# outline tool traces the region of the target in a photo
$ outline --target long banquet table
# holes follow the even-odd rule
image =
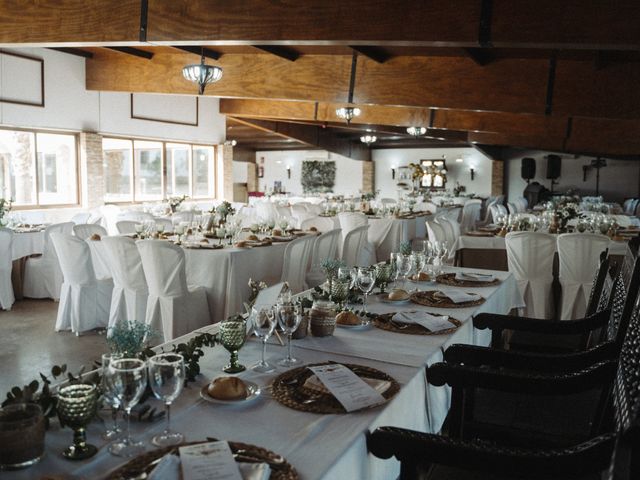
[[[446,335],[415,336],[389,332],[372,328],[365,330],[349,330],[338,328],[332,337],[309,337],[294,342],[294,355],[307,363],[333,361],[358,364],[376,368],[394,377],[402,387],[400,391],[390,402],[378,407],[344,415],[322,415],[289,409],[271,398],[267,387],[261,396],[245,405],[213,405],[199,398],[199,390],[213,378],[223,374],[219,369],[228,361],[228,353],[222,348],[207,349],[201,361],[202,375],[185,389],[172,408],[172,427],[186,435],[186,441],[204,440],[207,436],[249,443],[265,447],[284,456],[298,471],[302,479],[385,479],[398,477],[399,464],[393,460],[381,461],[366,452],[366,432],[383,425],[391,425],[429,432],[439,431],[448,408],[449,396],[447,388],[429,386],[425,377],[425,366],[441,360],[443,348],[452,343],[489,344],[487,331],[474,331],[469,318],[479,312],[506,313],[513,308],[522,306],[522,300],[512,275],[506,272],[493,272],[502,282],[497,286],[464,289],[483,294],[487,301],[478,307],[453,309],[426,309],[450,315],[464,322],[454,333]],[[99,436],[105,428],[95,421],[88,427],[88,441],[101,448],[96,456],[83,462],[70,462],[63,459],[58,453],[71,442],[72,434],[69,429],[61,430],[54,420],[46,438],[46,456],[39,464],[29,469],[7,474],[7,478],[30,479],[49,475],[72,479],[99,479],[126,460],[108,454],[105,443]],[[165,427],[164,420],[149,424],[132,422],[133,434],[145,441],[150,450],[149,439]],[[240,352],[240,361],[248,367],[258,360],[261,350],[260,344],[252,339]],[[266,387],[285,369],[278,367],[275,373],[257,374],[249,369],[238,376]],[[368,310],[381,313],[393,310],[418,310],[427,308],[412,304],[395,306],[372,301]],[[285,355],[284,348],[271,343],[267,351],[267,359],[272,362]],[[214,325],[203,330],[215,332],[218,326]],[[195,332],[175,341],[182,341],[193,336]]]

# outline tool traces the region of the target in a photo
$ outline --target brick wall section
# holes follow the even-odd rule
[[[102,135],[96,133],[86,132],[80,133],[80,159],[81,181],[81,192],[82,196],[81,203],[84,208],[92,208],[100,206],[104,204],[104,199],[105,189],[103,173],[103,164]]]
[[[500,195],[504,193],[504,161],[493,160],[492,163],[491,191],[491,195],[494,196]]]
[[[259,189],[258,185],[257,166],[255,163],[247,163],[247,188],[248,192],[255,192]]]
[[[218,198],[233,202],[233,147],[229,145],[221,145],[222,153],[222,158],[221,167],[222,171],[218,171],[218,175],[222,175],[223,179],[223,191],[218,193]]]
[[[375,176],[374,161],[361,161],[362,169],[362,192],[366,193],[375,191]]]

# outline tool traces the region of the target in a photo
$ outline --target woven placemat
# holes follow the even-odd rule
[[[238,453],[237,461],[248,461],[258,463],[264,462],[270,465],[271,470],[269,480],[298,480],[299,476],[295,469],[281,456],[269,450],[254,445],[230,441],[228,443],[233,453]],[[105,479],[108,480],[124,480],[148,474],[156,466],[151,463],[165,455],[173,453],[177,454],[180,447],[199,444],[208,442],[190,442],[179,445],[161,448],[145,453],[134,458],[122,466],[111,472]]]
[[[467,231],[464,235],[475,237],[482,237],[491,238],[495,236],[495,232],[491,231]]]
[[[287,407],[306,412],[326,414],[343,414],[348,413],[336,398],[329,393],[323,394],[304,387],[306,380],[314,374],[308,367],[312,366],[327,365],[336,362],[323,362],[299,367],[288,371],[278,376],[272,384],[272,397]],[[360,365],[341,363],[362,378],[367,378],[390,381],[390,386],[382,395],[387,401],[396,395],[400,389],[398,382],[390,376],[383,372],[373,368]]]
[[[461,287],[479,287],[494,286],[500,283],[500,280],[496,278],[489,282],[485,282],[469,280],[460,280],[455,278],[456,274],[454,273],[448,273],[437,276],[436,280],[437,282],[445,285]]]
[[[463,308],[480,305],[485,302],[484,298],[472,301],[458,303],[454,303],[440,292],[436,290],[431,291],[423,291],[415,292],[410,296],[411,301],[417,304],[430,307],[445,308]]]
[[[451,317],[447,319],[453,324],[451,328],[438,331],[431,331],[419,324],[411,324],[398,322],[394,322],[392,318],[396,313],[389,313],[385,314],[381,314],[374,319],[374,325],[378,328],[396,333],[415,335],[443,335],[453,333],[463,322]],[[437,316],[441,314],[429,313],[433,315]]]

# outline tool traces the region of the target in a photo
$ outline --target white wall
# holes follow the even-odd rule
[[[355,160],[325,151],[307,150],[297,151],[274,151],[256,152],[256,159],[260,167],[260,158],[264,158],[264,177],[259,180],[259,187],[262,192],[267,188],[273,188],[275,181],[281,181],[284,190],[295,195],[302,194],[301,176],[302,162],[309,159],[327,159],[336,162],[336,180],[333,193],[340,195],[355,195],[362,189],[362,166],[360,161]],[[291,179],[287,175],[287,166],[291,167]]]
[[[465,186],[467,193],[474,193],[481,196],[489,196],[491,191],[491,161],[476,149],[470,148],[431,148],[427,149],[373,149],[372,154],[375,165],[375,179],[376,189],[380,189],[380,197],[397,198],[397,191],[395,182],[392,178],[391,167],[395,168],[418,162],[422,159],[438,159],[445,155],[447,160],[447,189],[451,189],[455,186],[456,181]],[[474,167],[474,181],[471,181],[469,168]],[[455,162],[458,157],[465,159],[463,163]]]
[[[210,97],[200,97],[198,126],[179,125],[146,120],[131,119],[130,110],[130,97],[129,93],[113,92],[98,92],[85,90],[85,59],[56,51],[39,48],[21,48],[9,50],[44,59],[45,85],[45,107],[24,106],[0,102],[0,125],[9,126],[91,131],[106,134],[123,135],[212,144],[221,143],[225,137],[225,117],[219,114],[218,100]],[[0,68],[6,66],[0,77],[0,98],[6,92],[15,92],[20,90],[21,72],[11,68],[7,61],[1,61]],[[166,101],[167,95],[152,95],[160,102]],[[194,103],[192,97],[184,95],[185,103]],[[0,54],[0,61],[5,56]]]
[[[639,196],[640,162],[606,159],[607,166],[600,170],[600,186],[599,193],[608,201],[621,202],[626,198]],[[559,154],[562,158],[561,173],[558,184],[553,187],[555,192],[564,192],[572,188],[582,195],[595,195],[596,179],[596,169],[587,172],[587,180],[583,182],[583,165],[589,165],[594,157],[580,156],[576,159],[573,155]],[[508,196],[510,201],[521,195],[526,187],[526,181],[521,178],[521,159],[525,157],[533,157],[536,161],[536,177],[531,181],[536,181],[550,189],[552,180],[546,180],[546,156],[550,152],[530,151],[521,151],[513,153],[507,161],[508,177]]]

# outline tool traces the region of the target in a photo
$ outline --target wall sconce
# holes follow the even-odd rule
[[[287,171],[287,175],[288,179],[291,179],[291,167],[289,166],[288,165],[286,169]]]
[[[474,168],[470,168],[470,173],[471,181],[473,181],[475,176],[475,172]]]
[[[396,168],[395,167],[391,167],[391,169],[392,179],[395,180],[396,170]]]

